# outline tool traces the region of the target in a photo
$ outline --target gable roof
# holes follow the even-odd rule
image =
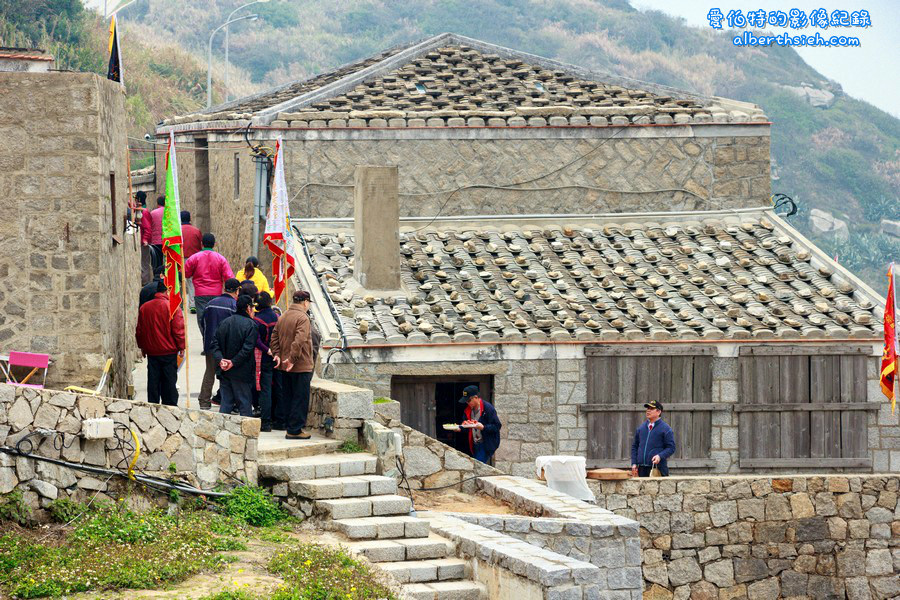
[[[665,114],[662,124],[674,122],[675,115],[689,116],[700,113],[722,112],[727,116],[719,122],[758,120],[766,119],[755,105],[706,96],[622,77],[604,74],[450,33],[445,33],[411,45],[397,47],[326,73],[215,107],[201,113],[170,119],[166,125],[194,121],[252,119],[260,124],[269,124],[273,121],[295,121],[297,126],[310,126],[309,121],[322,121],[360,119],[477,117],[502,118],[521,116],[616,116],[649,118]],[[729,119],[729,111],[741,113]]]
[[[328,290],[350,345],[511,341],[572,341],[697,339],[702,340],[828,339],[876,339],[880,331],[879,312],[883,300],[770,212],[757,210],[725,213],[668,214],[597,217],[508,217],[476,224],[462,222],[418,231],[407,227],[401,234],[401,280],[407,296],[379,298],[360,289],[353,275],[353,223],[335,226],[298,221],[294,225],[304,233],[312,270]],[[319,282],[306,280],[306,289],[319,289]]]

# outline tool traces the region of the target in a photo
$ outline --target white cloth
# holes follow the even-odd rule
[[[577,499],[592,502],[596,502],[595,496],[587,485],[586,480],[586,459],[582,456],[543,456],[536,458],[535,463],[537,475],[540,476],[542,472],[549,488],[558,491],[565,493]]]

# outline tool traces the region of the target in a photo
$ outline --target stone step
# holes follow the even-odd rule
[[[377,459],[374,455],[366,453],[357,453],[353,454],[328,454],[287,459],[270,462],[260,462],[258,472],[260,477],[274,479],[285,482],[359,475],[375,474]]]
[[[392,494],[388,495],[371,496],[362,498],[341,498],[315,501],[315,512],[335,520],[365,517],[397,515],[409,515],[411,508],[411,500],[406,497]]]
[[[372,562],[396,562],[410,560],[422,560],[444,558],[454,553],[454,546],[452,542],[438,535],[431,534],[427,537],[412,539],[394,539],[372,540],[351,542],[347,544],[347,548],[353,553],[364,556]]]
[[[319,455],[325,455],[335,452],[343,441],[316,436],[312,439],[299,441],[284,439],[284,432],[269,432],[260,433],[257,455],[260,463]]]
[[[334,520],[327,525],[329,529],[340,532],[351,539],[427,538],[430,533],[430,526],[427,521],[409,516],[386,516],[380,517],[351,518]]]
[[[418,583],[465,579],[467,562],[457,558],[445,558],[419,561],[380,562],[379,568],[391,574],[397,582],[402,584],[411,583]]]
[[[317,479],[310,479],[290,482],[289,487],[291,493],[306,498],[316,500],[395,494],[398,486],[394,478],[377,475],[360,475],[358,476],[336,477]]]
[[[412,583],[403,585],[401,590],[412,600],[479,600],[487,598],[486,589],[483,585],[472,581],[462,580],[458,581],[444,581],[428,583]]]

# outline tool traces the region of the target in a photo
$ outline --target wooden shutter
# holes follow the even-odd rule
[[[739,361],[741,386],[739,403],[735,409],[739,414],[739,454],[741,468],[814,467],[836,467],[863,468],[872,466],[868,453],[866,411],[877,410],[879,404],[867,401],[866,363],[871,346],[816,347],[788,346],[749,346],[741,348]]]
[[[587,403],[581,406],[581,411],[587,415],[588,443],[587,459],[591,466],[625,466],[630,464],[630,454],[634,431],[645,418],[643,404],[651,400],[661,401],[664,405],[664,418],[675,431],[677,451],[670,461],[671,467],[711,467],[715,463],[710,459],[711,411],[728,408],[712,404],[712,361],[714,348],[705,346],[670,347],[626,346],[604,347],[586,347],[588,384]]]

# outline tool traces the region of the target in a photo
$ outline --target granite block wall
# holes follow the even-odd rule
[[[133,335],[139,285],[139,239],[124,230],[128,198],[124,91],[121,86],[91,73],[0,73],[0,138],[5,142],[0,150],[0,194],[4,199],[4,217],[0,223],[0,280],[19,282],[18,287],[5,289],[0,297],[0,349],[50,353],[53,363],[48,373],[48,384],[60,387],[71,384],[95,386],[107,357],[115,360],[110,380],[111,392],[124,396],[136,351]]]
[[[105,397],[88,396],[53,390],[43,390],[0,384],[0,446],[10,449],[16,448],[43,457],[107,469],[126,470],[134,454],[131,434],[123,434],[130,448],[124,451],[116,439],[86,439],[82,427],[84,419],[107,418],[126,427],[137,436],[141,450],[135,466],[137,472],[169,478],[173,463],[176,475],[203,489],[211,489],[219,483],[230,485],[242,480],[255,484],[257,480],[257,449],[260,420],[199,410],[190,410]],[[43,507],[60,496],[83,500],[97,492],[102,499],[114,494],[113,490],[123,482],[122,478],[90,473],[4,451],[0,456],[0,493],[8,493],[18,486],[23,490],[27,501],[34,507]],[[19,444],[27,436],[36,431],[40,433]]]
[[[722,477],[678,477],[616,481],[588,481],[600,507],[639,522],[645,598],[664,600],[676,598],[751,598],[761,600],[781,598],[838,598],[883,600],[900,596],[900,506],[898,502],[900,479],[897,475],[800,475],[779,477],[742,476]]]

